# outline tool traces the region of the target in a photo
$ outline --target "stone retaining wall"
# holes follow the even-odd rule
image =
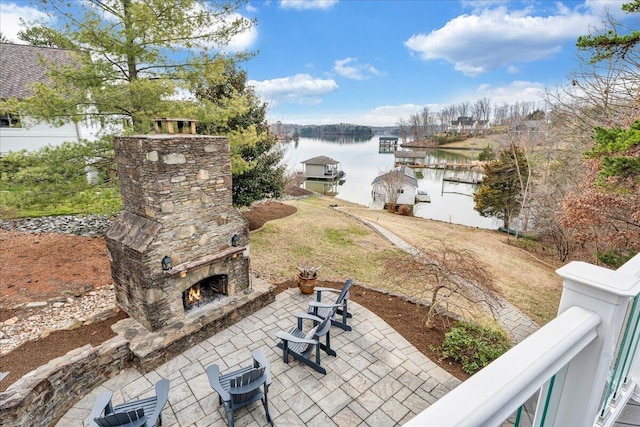
[[[113,327],[119,335],[96,347],[89,345],[73,350],[24,376],[13,384],[4,392],[0,393],[0,425],[4,427],[52,426],[81,398],[108,379],[118,374],[121,370],[131,367],[135,367],[145,372],[153,369],[176,355],[240,320],[244,317],[275,301],[275,287],[267,284],[261,280],[254,277],[254,292],[237,296],[233,303],[220,310],[220,316],[203,315],[195,318],[186,329],[184,323],[167,327],[163,337],[166,341],[154,346],[147,340],[150,334],[160,335],[149,332],[132,319],[124,319],[116,323]],[[142,352],[143,346],[139,345],[139,341],[146,341],[148,348]],[[170,331],[177,332],[173,336]]]
[[[123,337],[117,336],[96,347],[89,345],[73,350],[26,375],[12,385],[4,392],[0,394],[0,416],[1,424],[6,427],[39,426],[53,425],[76,401],[88,393],[95,387],[131,365],[132,357],[127,340]]]

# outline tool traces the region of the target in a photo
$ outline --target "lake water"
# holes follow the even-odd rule
[[[304,188],[330,195],[351,202],[368,206],[371,201],[371,183],[380,174],[394,168],[394,153],[379,153],[379,136],[370,139],[360,140],[349,138],[340,138],[335,140],[302,138],[298,141],[284,144],[285,152],[284,160],[291,170],[302,170],[302,161],[321,155],[330,157],[340,162],[340,167],[346,174],[342,185],[307,181]],[[418,180],[419,190],[425,191],[430,195],[431,203],[417,203],[414,208],[415,216],[475,227],[490,229],[495,229],[502,223],[495,219],[482,217],[474,209],[473,196],[475,185],[443,181],[445,171],[430,169],[414,169],[422,172],[424,177]],[[461,162],[477,158],[477,152],[430,149],[427,154],[427,163],[433,163],[445,160],[449,162]],[[453,172],[447,171],[447,177]]]

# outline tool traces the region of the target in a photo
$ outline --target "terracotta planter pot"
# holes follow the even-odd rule
[[[317,276],[313,278],[305,278],[298,274],[298,286],[302,294],[312,294],[313,292],[313,288],[316,286],[317,282]]]

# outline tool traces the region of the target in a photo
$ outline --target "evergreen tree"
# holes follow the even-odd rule
[[[0,43],[13,43],[12,41],[1,32],[0,33]]]
[[[146,133],[151,129],[152,119],[165,116],[183,116],[190,113],[187,103],[170,102],[191,78],[219,56],[232,37],[248,29],[254,23],[244,18],[232,19],[241,2],[237,1],[205,2],[200,0],[88,0],[81,2],[69,2],[65,0],[40,0],[42,6],[52,18],[52,26],[36,23],[21,33],[21,37],[34,43],[76,49],[75,63],[65,66],[49,65],[50,82],[33,85],[34,96],[20,107],[26,114],[53,123],[61,123],[70,119],[80,120],[89,115],[103,123],[121,125],[124,118],[131,126],[131,131]]]
[[[18,38],[30,45],[68,49],[76,49],[76,45],[69,39],[55,29],[40,25],[37,25],[18,31]]]
[[[615,26],[603,33],[591,35],[582,36],[578,38],[577,45],[579,49],[590,51],[593,53],[591,60],[594,63],[605,59],[614,58],[624,58],[629,52],[634,50],[640,43],[640,30],[633,30],[625,34],[621,34]],[[630,14],[635,13],[640,15],[640,0],[636,0],[622,4],[622,10]]]
[[[226,108],[227,114],[204,114],[199,125],[199,133],[227,135],[231,141],[233,169],[233,202],[238,205],[250,205],[253,201],[268,197],[280,197],[285,184],[285,169],[281,162],[283,154],[277,143],[277,135],[273,134],[266,119],[268,104],[261,101],[247,82],[246,72],[238,68],[234,61],[218,57],[209,73],[204,73],[198,81],[194,82],[192,89],[198,99],[208,111]]]
[[[481,216],[498,218],[504,220],[504,227],[508,229],[512,219],[518,216],[521,208],[522,185],[521,179],[525,180],[524,187],[526,187],[526,181],[528,174],[528,163],[524,154],[521,149],[512,144],[510,148],[500,152],[499,159],[484,165],[484,176],[474,196],[475,210],[479,212]]]
[[[247,59],[250,55],[246,52],[231,56],[223,52],[232,37],[250,28],[254,22],[243,18],[234,18],[243,0],[228,0],[213,2],[198,0],[90,0],[70,3],[63,0],[40,0],[53,19],[55,27],[37,23],[20,32],[20,38],[33,44],[65,48],[75,53],[75,62],[67,66],[48,64],[50,81],[33,86],[34,96],[17,106],[24,114],[55,124],[61,124],[71,119],[82,120],[88,116],[104,125],[106,135],[123,134],[122,123],[127,123],[124,133],[149,133],[152,129],[152,119],[160,117],[194,117],[202,124],[201,132],[228,136],[231,142],[234,201],[240,205],[268,195],[279,196],[284,184],[283,167],[279,166],[281,155],[275,148],[275,138],[269,133],[266,118],[267,105],[261,103],[252,90],[246,86],[246,74],[237,68],[237,61]],[[179,93],[197,93],[197,99],[176,100]]]

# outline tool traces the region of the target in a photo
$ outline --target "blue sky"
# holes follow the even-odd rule
[[[313,0],[251,1],[240,10],[241,15],[259,20],[255,29],[233,41],[233,47],[258,51],[258,55],[244,65],[258,94],[270,104],[269,121],[300,124],[353,123],[375,126],[393,125],[426,107],[435,112],[448,105],[490,97],[493,105],[521,101],[539,101],[545,88],[567,83],[570,71],[577,67],[575,43],[578,37],[601,25],[607,9],[617,18],[625,19],[619,8],[623,1],[605,0],[570,1],[525,1]],[[39,14],[27,1],[0,0],[0,28],[4,35],[16,40],[18,16],[31,20]]]

